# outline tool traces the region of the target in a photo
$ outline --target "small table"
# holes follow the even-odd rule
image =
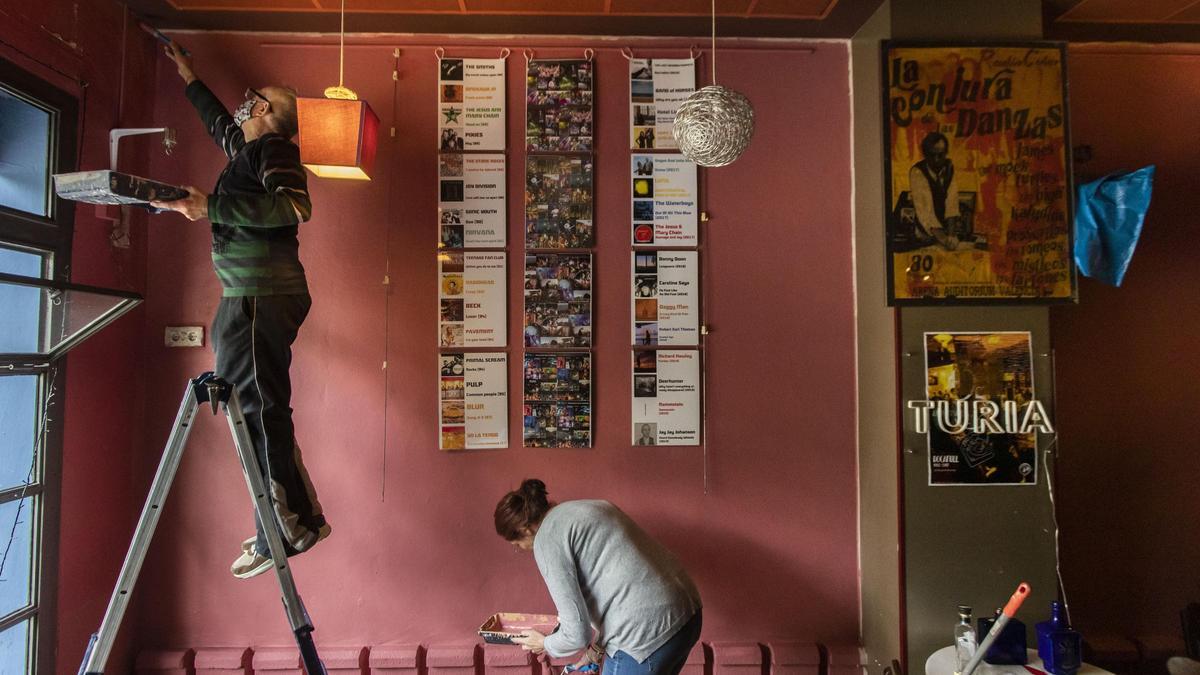
[[[955,649],[953,645],[939,649],[927,659],[925,666],[925,675],[953,675],[955,666]],[[977,675],[1033,675],[1024,665],[992,665],[982,661],[973,673]],[[1044,669],[1044,665],[1036,650],[1027,650],[1028,665],[1040,673],[1048,673]],[[1084,663],[1076,675],[1114,675],[1110,672],[1092,665]]]

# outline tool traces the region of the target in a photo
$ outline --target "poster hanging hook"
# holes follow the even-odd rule
[[[439,46],[434,49],[434,53],[436,57],[439,61],[443,59],[445,54],[444,48]]]
[[[702,52],[694,45],[689,47],[689,57],[694,61],[698,59]]]
[[[584,52],[584,57],[588,62],[592,61],[595,54],[594,49],[588,47]]]
[[[511,54],[511,50],[506,47],[501,50],[500,58],[505,61],[510,54]]]
[[[527,63],[534,59],[534,50],[527,48],[523,50],[523,54]]]
[[[628,60],[632,61],[635,58],[631,49],[627,47],[622,47],[619,52]]]

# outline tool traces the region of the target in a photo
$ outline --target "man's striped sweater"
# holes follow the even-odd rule
[[[298,258],[298,224],[310,219],[311,207],[306,177],[297,146],[280,134],[268,133],[247,143],[242,131],[215,95],[198,79],[187,85],[186,96],[198,112],[208,132],[229,158],[208,201],[208,211],[213,233],[212,260],[225,297],[302,294],[308,293],[304,270]]]

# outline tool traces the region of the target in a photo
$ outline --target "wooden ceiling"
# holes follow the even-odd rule
[[[350,33],[430,33],[564,35],[699,36],[709,35],[711,0],[346,0],[346,30]],[[335,29],[341,0],[124,0],[132,10],[158,28],[298,32],[328,32]],[[884,0],[716,0],[719,34],[728,37],[851,37]]]
[[[712,7],[709,0],[346,0],[347,13],[501,15],[544,15],[637,16],[693,16],[708,17]],[[718,0],[715,6],[720,16],[822,20],[832,11],[838,0]],[[339,12],[341,0],[166,0],[172,8],[185,12],[231,11],[253,12]]]
[[[1200,41],[1200,0],[1043,0],[1045,30],[1047,37],[1075,41],[1193,42]]]

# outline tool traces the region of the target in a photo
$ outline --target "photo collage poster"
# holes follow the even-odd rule
[[[631,255],[632,289],[631,311],[633,331],[632,344],[636,346],[679,345],[699,345],[699,253],[695,251],[635,251]]]
[[[508,447],[507,366],[507,354],[503,352],[443,352],[439,356],[439,450],[464,450]]]
[[[526,120],[526,148],[527,152],[572,153],[593,153],[593,97],[594,65],[591,60],[530,60],[527,65]]]
[[[1072,182],[1067,103],[1066,47],[1060,44],[934,46],[889,42],[885,43],[885,203],[887,227],[889,305],[919,304],[1028,303],[1070,302],[1077,296],[1073,245]]]
[[[630,59],[630,148],[637,150],[660,149],[674,149],[678,147],[672,132],[677,111],[682,103],[695,91],[695,59]]]
[[[701,443],[700,354],[699,350],[637,350],[633,351],[632,445],[660,445],[697,446]]]
[[[593,267],[591,254],[530,253],[525,256],[524,285],[524,346],[548,348],[587,347],[592,346],[592,283]]]
[[[551,155],[529,155],[526,160],[525,221],[525,245],[527,249],[590,249],[595,242],[593,224],[593,156]]]
[[[439,279],[439,304],[438,347],[504,347],[506,343],[506,261],[504,252],[468,252],[444,251],[438,253]]]
[[[584,448],[591,447],[592,440],[591,431],[592,421],[591,352],[525,353],[523,373],[523,447],[569,447]]]
[[[633,154],[631,162],[631,185],[632,245],[637,246],[698,246],[698,234],[697,165],[678,154]]]
[[[1038,481],[1037,433],[976,433],[973,425],[964,424],[964,411],[975,401],[992,402],[998,409],[1011,400],[1021,409],[1035,398],[1032,364],[1031,334],[1027,332],[926,332],[926,399],[930,402],[949,402],[951,410],[947,426],[963,426],[961,430],[951,434],[943,430],[932,413],[928,429],[929,485],[1036,485]]]
[[[506,157],[502,154],[469,154],[453,152],[439,154],[439,194],[438,211],[440,248],[503,248],[506,244]]]
[[[505,89],[506,59],[443,58],[438,59],[439,77],[438,82],[439,150],[443,152],[468,151],[502,151],[506,150]]]

